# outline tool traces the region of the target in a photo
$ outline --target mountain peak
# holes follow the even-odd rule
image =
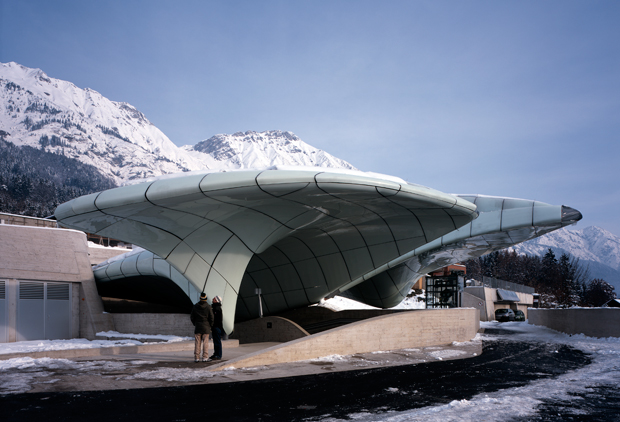
[[[607,238],[620,240],[620,239],[610,232],[600,227],[596,226],[589,226],[580,230],[584,234],[598,237],[598,236]]]
[[[228,161],[236,168],[261,168],[276,165],[294,165],[316,167],[326,167],[356,170],[352,165],[331,155],[326,152],[313,147],[304,142],[291,131],[271,130],[262,132],[250,131],[233,133],[232,135],[226,134],[219,134],[198,143],[189,149],[200,153],[209,155],[217,161]]]
[[[0,63],[0,104],[6,105],[0,113],[0,133],[3,139],[21,147],[26,146],[75,159],[98,168],[102,175],[112,178],[119,185],[134,180],[187,171],[217,169],[262,168],[278,165],[342,168],[356,170],[353,166],[305,143],[292,132],[275,130],[261,132],[249,131],[216,135],[191,147],[178,148],[134,106],[125,102],[113,102],[91,88],[82,89],[67,81],[50,78],[40,69],[32,69],[12,62],[7,64]]]

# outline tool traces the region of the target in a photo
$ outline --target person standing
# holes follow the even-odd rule
[[[222,302],[221,297],[215,296],[212,301],[212,307],[214,315],[214,321],[212,333],[214,348],[214,353],[210,359],[215,360],[220,360],[222,357],[222,344],[221,340],[224,333],[223,325]]]
[[[214,315],[211,307],[208,303],[206,293],[202,292],[200,297],[200,301],[193,306],[190,316],[190,320],[195,327],[194,331],[195,335],[194,362],[200,362],[201,356],[203,362],[211,360],[207,359],[208,353],[208,340],[212,330],[211,329],[214,323]]]

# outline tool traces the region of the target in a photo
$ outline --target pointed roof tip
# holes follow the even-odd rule
[[[575,223],[583,218],[582,214],[577,210],[573,208],[562,205],[561,210],[562,211],[561,216],[561,221],[563,225],[567,225]]]

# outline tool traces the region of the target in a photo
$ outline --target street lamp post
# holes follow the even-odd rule
[[[262,304],[261,297],[261,288],[255,288],[255,292],[258,296],[259,304],[259,317],[262,318],[263,316]]]

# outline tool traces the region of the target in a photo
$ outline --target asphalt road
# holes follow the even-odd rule
[[[302,376],[231,383],[141,389],[51,393],[29,393],[0,397],[0,414],[3,421],[124,421],[190,421],[197,420],[226,421],[286,421],[319,420],[328,417],[347,419],[347,415],[362,411],[370,412],[401,411],[470,398],[477,394],[522,386],[537,379],[557,376],[591,363],[590,357],[583,352],[563,345],[524,342],[484,341],[482,355],[467,359]],[[606,407],[592,404],[592,412],[582,420],[607,421],[620,413],[620,391],[605,392],[600,398],[591,397],[584,402],[603,401]],[[527,420],[560,421],[562,407],[575,406],[573,402],[563,403],[546,402],[535,419]],[[395,389],[404,394],[394,394]]]

